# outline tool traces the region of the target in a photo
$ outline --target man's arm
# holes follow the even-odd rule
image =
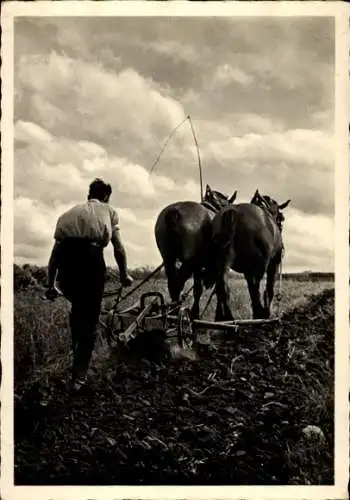
[[[48,274],[47,289],[45,293],[46,298],[50,300],[56,299],[59,294],[58,293],[54,286],[56,276],[58,268],[58,252],[59,242],[55,241],[51,254],[48,265]]]
[[[112,235],[111,242],[113,246],[114,252],[114,256],[119,269],[121,283],[126,286],[130,285],[132,281],[131,277],[128,275],[127,268],[127,261],[126,252],[123,244],[121,240],[120,233],[119,229],[114,229]]]
[[[51,254],[48,265],[48,288],[54,288],[54,285],[57,272],[58,268],[58,252],[59,242],[55,241]]]

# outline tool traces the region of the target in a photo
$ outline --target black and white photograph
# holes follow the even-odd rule
[[[60,487],[77,485],[83,498],[98,498],[99,487],[138,486],[133,496],[110,493],[112,498],[142,498],[142,487],[191,487],[202,498],[220,498],[220,487],[233,487],[227,498],[237,498],[240,487],[267,487],[267,498],[286,498],[290,486],[307,498],[346,498],[349,451],[348,422],[349,305],[348,212],[348,160],[338,152],[348,144],[347,130],[340,136],[337,120],[342,114],[338,99],[347,84],[338,83],[348,66],[340,66],[341,10],[299,9],[264,9],[264,1],[254,10],[216,8],[207,15],[193,4],[188,15],[185,6],[137,9],[103,10],[105,2],[93,2],[93,9],[55,5],[51,13],[47,2],[35,2],[15,15],[9,7],[2,34],[12,52],[5,53],[5,62],[12,72],[3,89],[5,117],[2,172],[2,449],[10,445],[5,482],[14,498],[23,498],[25,487],[48,486],[36,498],[74,498]],[[96,496],[83,495],[84,486],[95,487]],[[325,496],[311,488],[325,486]]]

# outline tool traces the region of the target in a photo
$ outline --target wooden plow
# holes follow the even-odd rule
[[[140,299],[127,308],[121,309],[119,303],[131,295],[163,267],[160,265],[145,279],[123,297],[121,295],[122,287],[105,293],[104,297],[117,296],[115,303],[109,310],[103,309],[100,323],[106,332],[106,337],[109,344],[114,341],[125,346],[139,335],[150,333],[155,330],[163,331],[167,340],[178,343],[181,348],[190,347],[197,341],[198,333],[206,330],[236,333],[240,327],[245,327],[280,323],[280,318],[262,319],[241,319],[219,322],[201,319],[191,319],[189,308],[184,305],[184,301],[193,288],[190,288],[183,296],[179,304],[166,303],[164,296],[160,291],[152,291],[141,294]],[[213,290],[202,313],[202,317],[214,294]]]
[[[190,347],[197,341],[198,333],[207,330],[230,333],[235,333],[241,327],[255,326],[269,324],[280,324],[282,320],[278,317],[267,319],[240,319],[228,321],[213,321],[201,319],[192,319],[190,315],[190,309],[184,305],[184,301],[191,291],[192,287],[184,293],[179,303],[166,303],[164,296],[160,291],[152,291],[143,293],[139,299],[127,308],[120,309],[120,302],[131,296],[163,268],[163,263],[156,268],[144,279],[124,295],[122,295],[123,287],[105,291],[104,298],[111,297],[116,297],[113,306],[108,309],[102,308],[99,322],[105,331],[105,336],[109,345],[115,342],[120,345],[127,346],[131,340],[142,334],[154,331],[162,331],[167,339],[171,342],[176,342],[181,348]],[[214,288],[201,314],[203,316],[213,297],[215,289]],[[57,284],[54,284],[59,296],[64,296]],[[46,300],[44,296],[40,297]]]

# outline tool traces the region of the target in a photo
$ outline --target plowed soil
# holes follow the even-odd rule
[[[33,384],[15,395],[15,483],[37,485],[178,484],[194,485],[333,484],[333,451],[334,313],[334,290],[326,290],[310,299],[308,303],[285,314],[281,325],[243,329],[223,341],[199,346],[194,357],[172,357],[163,350],[160,335],[141,339],[129,355],[101,355],[90,384],[79,396],[69,397],[64,382],[56,376]],[[308,437],[302,431],[308,425],[316,426],[320,431]]]

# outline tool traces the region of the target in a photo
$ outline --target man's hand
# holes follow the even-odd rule
[[[131,286],[134,280],[133,279],[130,275],[127,274],[125,277],[121,277],[120,279],[122,286],[127,287]]]

